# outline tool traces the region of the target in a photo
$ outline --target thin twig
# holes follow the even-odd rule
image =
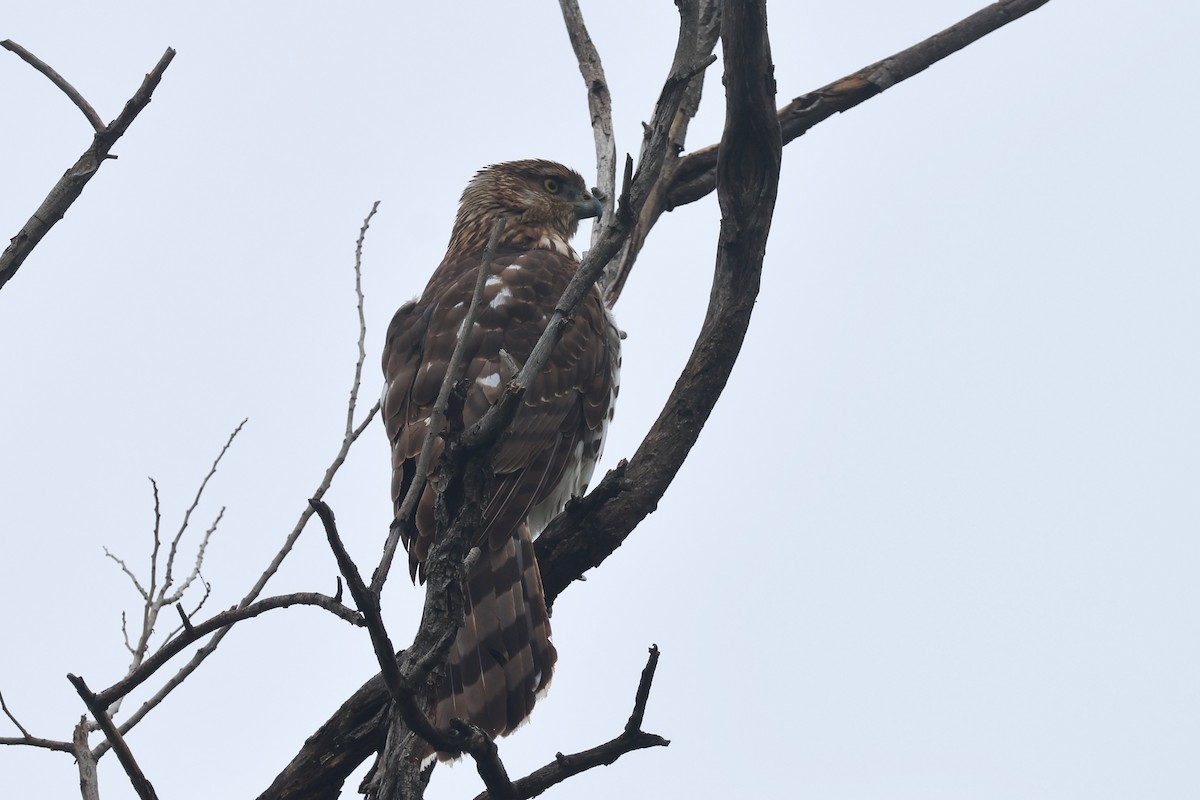
[[[370,590],[378,598],[387,578],[403,531],[410,523],[425,487],[435,443],[441,433],[452,390],[465,373],[467,343],[475,326],[498,243],[506,223],[506,217],[497,217],[481,261],[471,303],[459,329],[457,340],[434,406],[427,421],[427,431],[417,462],[413,480],[402,502],[390,531],[378,566],[373,574]]]
[[[362,255],[366,234],[372,219],[379,207],[380,201],[376,200],[372,205],[371,209],[364,219],[356,242],[354,264],[356,305],[359,325],[359,334],[357,342],[358,353],[346,416],[345,436],[353,435],[354,420],[363,367],[366,359],[365,341],[367,328],[364,311],[364,296],[362,288]]]
[[[228,625],[216,631],[210,640],[202,647],[153,695],[122,723],[119,730],[125,734],[131,729],[201,665],[216,649],[231,629]],[[237,606],[243,610],[254,603],[290,553],[313,513],[313,509],[306,503],[296,523],[267,567]],[[378,414],[381,404],[376,401],[359,424],[344,435],[337,453],[325,472],[312,497],[319,500],[327,493],[335,476],[347,458],[350,449]],[[356,405],[364,352],[360,347],[360,357],[355,369],[355,380],[351,388],[350,405]],[[365,319],[360,315],[360,341],[365,340]],[[98,747],[98,756],[106,750],[107,742]],[[364,233],[360,228],[360,240]]]
[[[185,511],[181,525],[172,540],[169,548],[164,577],[159,599],[162,601],[166,599],[166,591],[173,583],[173,573],[175,560],[179,544],[188,527],[192,515],[198,506],[209,482],[217,470],[222,460],[249,419],[245,417],[234,429],[216,457],[201,482],[191,503]]]
[[[112,553],[105,547],[102,547],[105,556],[119,565],[122,571],[131,581],[140,595],[145,599],[149,600],[149,594],[146,589],[142,586],[132,571],[123,560]]]
[[[17,728],[26,739],[31,738],[31,736],[28,731],[16,718],[8,707],[4,699],[2,691],[0,694],[0,709]]]
[[[2,692],[0,692],[0,709],[4,714],[22,734],[20,737],[0,737],[0,745],[23,745],[63,752],[74,752],[71,743],[41,738],[32,736],[26,728],[19,721],[7,705]]]
[[[178,584],[176,591],[164,597],[164,604],[173,604],[181,601],[185,593],[200,576],[206,551],[212,537],[223,518],[226,508],[222,506],[211,524],[205,531],[197,548],[192,570],[186,578]]]
[[[100,702],[97,696],[91,692],[83,678],[68,673],[67,678],[72,684],[105,735],[110,745],[130,780],[131,785],[141,800],[157,800],[157,796],[152,785],[145,776],[124,739],[117,730],[105,708],[107,704]]]
[[[302,592],[265,598],[246,606],[236,606],[218,614],[205,621],[184,626],[179,635],[165,644],[121,680],[96,695],[105,705],[110,705],[140,685],[172,658],[187,647],[211,633],[227,630],[236,623],[259,616],[267,611],[294,606],[313,606],[321,608],[356,626],[365,625],[362,615],[344,605],[339,600],[319,593]]]
[[[99,115],[83,96],[55,70],[20,45],[10,40],[0,41],[0,46],[14,53],[48,78],[81,110],[95,131],[100,132],[105,126]]]
[[[649,658],[642,672],[635,698],[633,711],[623,731],[616,737],[596,747],[571,755],[556,754],[555,760],[525,777],[510,784],[511,790],[499,795],[490,790],[478,795],[474,800],[526,800],[541,794],[551,787],[576,775],[598,766],[610,765],[622,756],[635,750],[669,745],[670,741],[660,736],[642,731],[641,726],[659,655],[657,645],[651,646]]]
[[[163,608],[181,602],[184,594],[199,576],[207,546],[225,511],[223,506],[212,525],[206,530],[198,546],[192,571],[173,593],[169,591],[174,584],[173,571],[179,545],[188,527],[191,516],[198,506],[209,482],[236,438],[248,420],[244,418],[231,433],[202,480],[190,505],[185,511],[180,528],[170,542],[160,585],[159,578],[161,543],[161,510],[159,490],[156,480],[150,478],[154,501],[154,521],[149,569],[150,579],[147,587],[144,591],[123,561],[105,552],[120,565],[142,594],[143,601],[141,629],[136,646],[129,648],[126,618],[122,613],[122,629],[127,649],[131,649],[132,657],[128,670],[132,673],[140,667],[150,649],[150,641]],[[121,698],[108,708],[109,716],[115,716],[120,709]]]

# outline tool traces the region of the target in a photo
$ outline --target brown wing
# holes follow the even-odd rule
[[[616,332],[597,291],[591,292],[541,374],[532,384],[494,461],[496,479],[480,542],[485,538],[497,549],[536,508],[541,512],[533,534],[572,496],[581,491],[601,450],[604,428],[611,415],[618,361]],[[407,489],[428,429],[428,422],[474,288],[477,263],[442,264],[419,301],[401,308],[391,322],[384,353],[385,393],[382,413],[393,448],[393,499],[398,505]],[[471,382],[463,413],[465,425],[472,425],[497,400],[514,373],[499,354],[503,349],[517,366],[523,364],[543,330],[577,263],[554,251],[538,250],[497,256],[485,291],[484,302],[467,344],[467,377]],[[432,515],[433,487],[423,494],[417,517],[417,537],[407,544],[414,568],[425,559],[434,533]]]

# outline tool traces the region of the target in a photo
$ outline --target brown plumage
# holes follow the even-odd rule
[[[434,723],[444,728],[452,717],[463,718],[495,736],[510,733],[529,716],[537,697],[548,685],[556,658],[532,540],[572,495],[583,493],[599,455],[616,394],[620,359],[618,333],[596,289],[591,289],[541,375],[534,381],[494,459],[495,480],[477,544],[482,551],[466,579],[467,617],[451,650],[449,673],[439,690]],[[511,363],[522,365],[542,333],[560,295],[578,267],[578,257],[568,244],[582,218],[598,216],[601,208],[577,173],[553,161],[529,160],[495,165],[479,171],[464,191],[447,252],[419,299],[399,309],[389,327],[382,361],[386,383],[382,411],[393,454],[392,498],[397,509],[411,482],[428,427],[428,421],[471,299],[484,250],[498,215],[507,217],[475,326],[469,334],[466,377],[471,381],[463,412],[463,423],[469,427],[497,400],[513,374]],[[419,575],[436,533],[433,511],[435,486],[425,489],[416,512],[416,535],[404,537],[413,576]]]

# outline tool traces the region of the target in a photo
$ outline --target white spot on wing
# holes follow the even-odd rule
[[[477,383],[490,388],[495,388],[499,386],[500,382],[500,374],[494,372],[487,375],[477,378]]]
[[[489,303],[490,308],[497,308],[509,301],[513,296],[512,292],[508,287],[504,287],[499,290],[494,298]]]

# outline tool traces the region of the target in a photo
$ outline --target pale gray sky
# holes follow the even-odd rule
[[[1196,242],[1198,106],[1189,81],[1200,14],[1193,2],[1057,1],[788,146],[761,297],[741,361],[697,448],[659,508],[612,559],[558,601],[553,622],[560,660],[553,688],[530,724],[500,745],[513,776],[616,735],[625,721],[648,644],[664,651],[645,727],[672,740],[670,748],[632,754],[557,791],[569,797],[1104,798],[1200,796],[1200,494],[1200,249]],[[119,614],[138,612],[138,597],[101,548],[139,564],[148,546],[153,475],[171,529],[232,427],[250,418],[198,511],[197,531],[228,507],[205,564],[213,612],[239,600],[290,529],[338,445],[355,351],[352,260],[359,223],[374,199],[383,201],[366,243],[367,396],[377,395],[380,339],[394,307],[418,292],[444,249],[459,192],[476,169],[493,161],[544,156],[593,172],[585,94],[555,4],[214,3],[181,6],[14,4],[0,30],[52,64],[110,120],[169,44],[179,53],[149,106],[79,201],[0,295],[1,692],[34,735],[64,739],[83,710],[64,673],[80,673],[97,689],[124,673]],[[129,737],[163,800],[254,797],[348,693],[376,670],[366,634],[317,611],[276,612],[233,631],[209,662]],[[689,353],[707,298],[718,212],[712,196],[663,218],[616,311],[627,338],[621,396],[605,462],[632,454]],[[769,11],[781,103],[917,41],[984,5],[981,0],[775,2]],[[1,52],[0,231],[11,237],[91,138],[86,120],[40,74]],[[613,89],[619,152],[635,151],[673,47],[676,16],[671,2],[584,2]],[[378,426],[356,448],[329,496],[352,550],[369,563],[388,529],[388,459]],[[75,766],[64,754],[0,747],[0,795],[77,797]],[[313,525],[268,591],[332,590],[337,568]],[[413,625],[420,595],[398,579],[384,597],[396,640]],[[430,798],[473,797],[480,785],[470,765],[439,771]],[[720,137],[719,65],[690,141],[700,147]],[[114,758],[100,764],[104,800],[134,797]]]

